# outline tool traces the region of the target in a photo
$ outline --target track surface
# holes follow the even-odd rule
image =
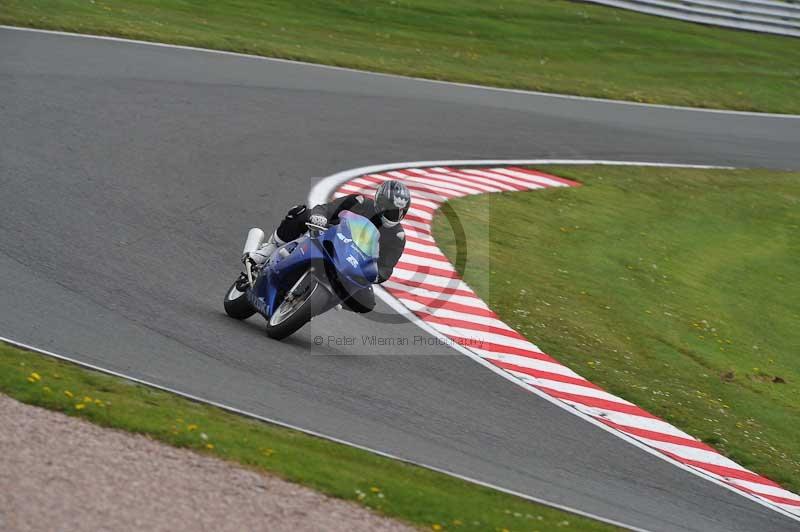
[[[222,403],[646,529],[714,531],[798,530],[797,523],[666,463],[528,393],[448,349],[362,346],[359,335],[426,336],[412,324],[375,323],[349,313],[328,313],[297,337],[281,344],[268,340],[256,318],[240,324],[221,313],[221,296],[234,274],[245,229],[253,225],[272,226],[292,203],[302,202],[316,177],[354,166],[401,160],[546,157],[600,158],[800,168],[800,120],[660,109],[483,90],[279,62],[81,38],[0,30],[0,294],[0,334]],[[356,346],[314,346],[315,335],[345,334],[357,337]]]

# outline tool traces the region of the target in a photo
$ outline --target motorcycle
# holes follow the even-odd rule
[[[363,290],[370,290],[378,275],[379,232],[368,219],[349,211],[339,213],[339,223],[326,227],[307,223],[308,233],[278,248],[261,268],[255,268],[250,260],[245,260],[245,270],[226,292],[224,306],[226,314],[243,321],[258,312],[267,320],[267,335],[275,339],[283,339],[294,333],[315,317],[343,303]],[[249,231],[243,251],[245,256],[262,244],[265,235],[261,229],[254,228]]]

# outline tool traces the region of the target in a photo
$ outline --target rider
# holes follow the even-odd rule
[[[404,249],[405,243],[405,234],[400,223],[408,211],[411,203],[410,191],[402,182],[394,180],[382,182],[372,199],[359,194],[347,195],[308,210],[304,204],[291,208],[278,227],[261,247],[245,256],[243,260],[249,259],[258,267],[263,265],[277,248],[299,237],[307,230],[306,222],[321,226],[339,223],[338,215],[342,211],[347,210],[367,218],[373,223],[380,233],[377,283],[381,283],[389,278]],[[343,302],[348,309],[360,313],[368,312],[374,308],[375,302],[372,290],[358,292]]]

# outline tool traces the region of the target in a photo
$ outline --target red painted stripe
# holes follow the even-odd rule
[[[424,218],[410,213],[404,217],[404,220],[416,221],[416,222],[424,224],[430,226],[431,222],[432,221],[428,218]]]
[[[424,239],[411,235],[406,235],[406,239],[407,241],[416,243],[429,246],[436,246],[435,240],[431,238],[429,239]]]
[[[516,331],[499,327],[446,317],[439,317],[423,311],[415,311],[415,314],[427,322],[432,323],[436,323],[452,327],[460,328],[500,335],[520,340],[527,341],[527,339]]]
[[[410,190],[414,190],[443,198],[448,198],[459,197],[465,194],[462,193],[457,193],[454,191],[444,191],[440,189],[434,190],[433,186],[415,182],[410,182],[406,181],[405,184]],[[378,177],[374,174],[369,174],[371,175],[362,176],[358,179],[366,180],[373,183],[379,184],[387,180],[386,176],[383,179]],[[392,179],[390,176],[388,179]]]
[[[422,276],[429,275],[449,278],[460,279],[458,273],[452,270],[447,270],[439,268],[434,268],[422,265],[413,264],[403,261],[401,256],[401,260],[396,264],[395,268],[410,272],[414,272]]]
[[[526,367],[503,361],[495,360],[489,360],[494,364],[502,368],[530,375],[536,378],[546,379],[585,387],[603,391],[600,387],[583,378],[564,375]]]
[[[597,417],[600,421],[616,429],[631,435],[658,441],[714,452],[718,452],[708,445],[700,441],[694,439],[681,437],[655,431],[619,424],[605,418]]]
[[[450,195],[444,195],[426,188],[416,187],[418,186],[408,185],[408,188],[413,191],[423,194],[422,198],[430,202],[441,203],[454,196]],[[367,185],[351,182],[347,184],[353,188],[358,189],[362,194],[369,195],[377,188],[372,185]],[[358,179],[363,179],[375,184],[385,181],[371,175],[369,176],[363,176]]]
[[[476,190],[473,194],[503,192],[505,189],[495,184],[491,184],[472,179],[467,179],[455,172],[427,169],[419,169],[425,174],[415,174],[434,179],[439,179],[444,182],[454,185]]]
[[[419,202],[415,202],[413,197],[412,200],[412,205],[411,210],[415,210],[414,209],[422,211],[432,215],[438,210],[438,207],[430,207],[423,205],[419,204]]]
[[[781,488],[780,485],[758,474],[745,470],[738,469],[685,458],[669,451],[659,450],[664,454],[682,463],[696,467],[715,474],[724,477],[767,485],[774,487]]]
[[[800,508],[800,500],[783,497],[771,494],[763,493],[748,487],[742,486],[728,481],[729,485],[746,492],[776,503],[792,506]]]
[[[392,277],[390,280],[395,283],[402,284],[410,288],[417,288],[443,294],[460,295],[470,297],[476,297],[474,293],[468,289],[464,289],[454,288],[459,285],[458,280],[454,280],[453,287],[443,287],[408,279],[403,279]]]
[[[538,388],[544,391],[554,397],[571,401],[590,407],[598,408],[654,419],[660,419],[637,406],[623,403],[565,392],[552,389],[545,386],[535,385]]]
[[[560,364],[560,363],[548,355],[533,348],[528,348],[530,349],[509,346],[487,341],[483,341],[480,349],[500,354],[511,354],[526,357],[531,357],[536,359]]]
[[[403,228],[406,233],[416,233],[422,235],[432,236],[430,229],[420,228],[415,226],[409,225],[404,225]]]
[[[561,183],[568,186],[573,187],[578,187],[583,185],[578,182],[536,170],[534,171],[518,167],[507,167],[506,169],[523,173],[524,174],[530,175],[538,177],[544,177]]]
[[[428,169],[428,171],[433,172],[440,173],[444,175],[452,175],[460,179],[489,187],[494,187],[503,190],[503,187],[508,187],[514,190],[521,191],[530,190],[522,185],[505,181],[493,180],[491,178],[472,175],[462,172],[457,169],[446,167],[441,170]],[[489,181],[491,183],[486,183],[485,181]]]
[[[432,182],[432,186],[441,187],[459,194],[472,195],[488,191],[478,189],[465,183],[460,184],[451,180],[447,180],[428,174],[421,174],[409,171],[410,170],[398,170],[397,172],[403,175],[407,178],[406,182],[410,179],[418,180],[417,182],[424,182],[428,181]],[[461,190],[457,187],[469,189],[467,190]]]
[[[509,184],[513,183],[514,185],[521,186],[523,191],[537,190],[543,187],[541,184],[532,182],[528,177],[515,177],[498,172],[497,169],[485,168],[473,168],[471,169],[461,170],[472,175],[472,172],[481,172],[474,174],[487,179],[491,179],[501,181]]]
[[[414,301],[433,309],[439,308],[469,314],[493,318],[497,319],[496,315],[490,310],[466,305],[449,301],[442,298],[433,298],[419,295],[395,288],[386,288],[391,294],[400,299],[404,299]]]
[[[434,260],[440,261],[449,262],[447,258],[443,254],[439,253],[430,253],[410,248],[405,248],[403,252],[403,256],[407,255],[411,255],[429,259]]]

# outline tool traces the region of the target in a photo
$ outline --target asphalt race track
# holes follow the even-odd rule
[[[800,168],[800,119],[647,107],[469,88],[296,64],[154,46],[0,29],[0,335],[241,409],[648,530],[738,531],[799,529],[798,523],[644,452],[513,385],[446,347],[376,347],[362,344],[361,335],[431,339],[411,323],[377,323],[346,312],[329,312],[296,337],[280,344],[267,338],[257,318],[241,323],[227,317],[221,308],[222,295],[238,271],[238,254],[249,226],[272,227],[292,204],[303,202],[313,182],[337,171],[376,163],[435,159],[588,158],[791,168]],[[354,346],[314,345],[315,335],[353,336]]]

